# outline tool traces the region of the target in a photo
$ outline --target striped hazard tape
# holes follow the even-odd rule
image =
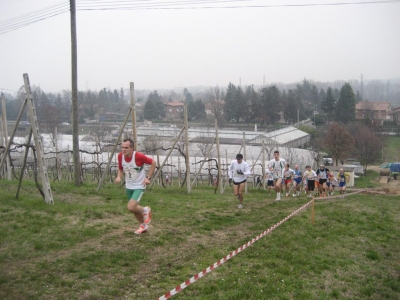
[[[187,280],[170,291],[157,299],[160,300],[164,300],[170,298],[201,278],[205,275],[218,267],[224,263],[228,260],[236,255],[266,235],[279,226],[305,208],[311,204],[315,200],[313,199],[301,207],[262,233],[237,249],[215,263],[191,278]]]

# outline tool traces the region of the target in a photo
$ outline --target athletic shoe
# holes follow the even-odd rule
[[[240,209],[243,207],[242,204],[239,204],[238,207]]]
[[[141,224],[139,229],[135,231],[135,234],[141,234],[147,232],[148,228],[148,225],[146,224]]]
[[[280,195],[277,195],[276,198],[275,202],[276,201],[280,201],[281,199],[280,200]]]
[[[297,196],[300,196],[300,190],[297,194]]]
[[[286,197],[290,196],[289,195],[289,193],[286,193]]]
[[[291,195],[294,197],[296,197],[296,194]]]
[[[144,222],[145,224],[149,224],[151,221],[152,217],[151,208],[148,206],[144,207],[149,211],[147,213],[143,213]]]

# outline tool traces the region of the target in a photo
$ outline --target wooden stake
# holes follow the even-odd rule
[[[312,201],[311,214],[311,224],[314,225],[315,220],[315,216],[314,203],[315,201],[313,197]]]

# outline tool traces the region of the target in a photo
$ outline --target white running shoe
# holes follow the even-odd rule
[[[296,197],[296,194],[291,195],[294,197]]]
[[[242,209],[243,205],[242,207],[242,204],[239,204],[238,207],[240,209]]]
[[[148,225],[146,224],[141,224],[138,230],[135,231],[135,234],[141,234],[147,232],[148,228]]]

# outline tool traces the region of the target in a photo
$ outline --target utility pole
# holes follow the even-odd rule
[[[73,140],[73,166],[74,180],[75,186],[80,186],[81,182],[80,157],[79,156],[79,137],[78,114],[78,98],[77,75],[77,46],[76,23],[76,9],[75,0],[70,0],[70,9],[71,31],[71,65],[72,93],[72,118]]]

